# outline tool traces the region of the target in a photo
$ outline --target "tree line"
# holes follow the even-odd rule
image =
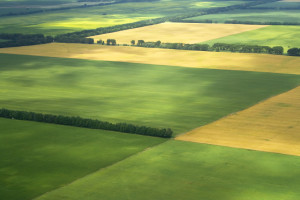
[[[237,9],[247,8],[247,7],[261,4],[275,1],[277,0],[264,0],[260,1],[253,1],[241,4],[222,7],[203,9],[199,9],[201,10],[191,13],[171,16],[152,19],[135,22],[108,27],[104,27],[93,29],[80,31],[64,34],[58,35],[55,37],[55,41],[64,42],[69,42],[71,41],[77,43],[86,43],[86,41],[82,42],[83,41],[78,38],[85,38],[91,36],[98,35],[126,30],[136,28],[157,24],[170,21],[170,22],[174,22],[183,21],[183,19],[198,16],[210,14],[213,14],[232,10]]]
[[[292,48],[287,51],[287,52],[289,56],[300,56],[300,48]]]
[[[141,47],[156,48],[177,49],[187,50],[206,51],[214,51],[218,52],[222,51],[229,52],[252,53],[260,53],[271,54],[282,55],[284,52],[284,48],[281,46],[270,47],[268,46],[250,45],[242,44],[234,44],[216,43],[211,46],[207,44],[196,44],[174,43],[161,43],[161,41],[151,42],[146,42],[143,40],[138,40],[137,43],[133,40],[132,39],[131,44],[134,45]]]
[[[45,36],[42,34],[18,34],[20,33],[12,34],[11,34],[4,33],[0,34],[0,39],[3,39],[8,41],[0,42],[0,48],[11,47],[22,46],[39,44],[43,44],[53,42],[54,38],[51,36]]]
[[[55,115],[38,113],[33,112],[21,111],[10,110],[2,108],[0,111],[0,117],[12,119],[24,120],[49,123],[79,127],[89,128],[94,129],[99,129],[129,133],[135,134],[152,136],[159,137],[168,138],[172,137],[173,131],[169,128],[165,128],[161,129],[144,126],[139,126],[131,124],[123,123],[113,123],[92,119],[70,116]]]
[[[300,25],[300,23],[298,22],[264,22],[250,21],[232,20],[227,20],[223,22],[225,23],[223,24],[242,24],[259,25]],[[207,19],[199,20],[194,20],[185,19],[180,21],[180,22],[185,23],[223,23],[216,20]],[[179,22],[178,20],[177,22]]]

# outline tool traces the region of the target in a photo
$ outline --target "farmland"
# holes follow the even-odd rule
[[[277,9],[294,9],[298,7],[300,7],[300,2],[294,1],[279,1],[275,2],[263,4],[257,5],[258,6],[253,6],[253,8],[260,8]]]
[[[271,0],[212,0],[208,1],[192,0],[1,0],[0,6],[0,200],[299,200],[300,170],[300,24],[300,0],[275,1]]]
[[[296,87],[300,81],[299,76],[291,75],[236,71],[189,68],[114,62],[95,61],[27,56],[7,55],[3,54],[1,58],[2,62],[0,84],[0,104],[7,109],[34,111],[37,112],[85,117],[114,122],[124,122],[161,128],[172,128],[176,134],[184,132],[213,121],[230,113],[244,109],[266,98]],[[186,103],[186,106],[179,106]],[[243,85],[243,90],[239,89]]]
[[[31,0],[29,1],[5,1],[0,2],[0,15],[24,14],[36,11],[46,11],[52,9],[59,9],[68,7],[76,7],[89,5],[97,5],[101,3],[99,2],[77,2],[76,0],[62,1],[35,1]]]
[[[42,33],[48,35],[54,35],[88,29],[94,29],[94,28],[111,26],[128,23],[170,15],[175,12],[179,14],[182,13],[196,12],[200,9],[215,7],[219,4],[221,6],[243,3],[238,1],[231,1],[227,3],[216,1],[209,4],[208,5],[204,4],[201,6],[195,6],[196,0],[187,2],[185,1],[160,1],[136,3],[132,2],[112,5],[83,8],[79,8],[67,10],[33,14],[23,16],[3,17],[0,23],[0,32],[9,33],[24,33],[28,34],[33,33]]]
[[[260,199],[269,200],[296,200],[300,194],[298,188],[300,181],[300,173],[299,169],[300,161],[299,157],[245,150],[179,141],[169,141],[165,143],[128,159],[111,167],[97,172],[76,181],[71,184],[37,198],[36,200],[57,200],[61,199],[70,200],[78,200],[83,199],[96,200],[100,197],[108,200],[127,199],[141,199],[150,200],[154,199],[177,200],[187,199],[192,200],[204,199],[209,200],[214,200],[218,199],[229,200],[235,199],[242,200]]]
[[[131,40],[159,41],[163,42],[192,43],[196,43],[214,39],[247,31],[259,29],[266,26],[258,25],[236,25],[226,24],[222,25],[216,24],[204,24],[182,23],[163,23],[161,24],[132,29],[111,33],[95,36],[91,36],[96,40],[106,40],[112,38],[116,39],[119,44],[130,44]]]
[[[208,125],[199,128],[178,137],[177,140],[182,140],[220,145],[264,151],[288,154],[300,156],[300,134],[299,136],[300,128],[299,120],[300,104],[300,87],[297,88],[269,99],[245,110],[231,115]]]
[[[147,148],[165,141],[164,139],[98,130],[94,130],[41,123],[6,119],[0,118],[0,125],[1,129],[0,140],[0,155],[1,159],[0,166],[0,195],[1,199],[18,200],[24,200],[31,199],[38,195],[62,186],[95,171],[112,164]]]
[[[193,68],[202,68],[249,71],[281,73],[296,74],[300,74],[300,57],[294,57],[260,54],[242,54],[222,52],[186,51],[188,50],[155,49],[135,47],[91,45],[81,44],[65,44],[53,43],[51,44],[30,46],[24,47],[0,49],[0,53],[21,54],[28,55],[73,58],[76,58],[94,60],[119,61],[123,62],[140,63],[160,65],[177,66]]]
[[[263,13],[259,8],[258,10],[252,9],[244,9],[240,10],[237,10],[225,12],[218,14],[214,14],[201,16],[190,18],[184,19],[190,22],[200,22],[207,19],[212,20],[215,22],[219,23],[223,23],[228,20],[236,20],[245,22],[248,21],[260,23],[276,22],[280,22],[282,23],[287,22],[294,23],[298,23],[300,18],[300,14],[299,10],[263,10]]]
[[[220,38],[204,42],[203,43],[207,44],[222,43],[241,44],[260,45],[264,45],[273,47],[274,46],[280,46],[284,47],[285,51],[290,48],[296,47],[300,47],[300,38],[296,36],[299,34],[300,30],[300,26],[281,26],[275,25],[277,26],[269,26],[259,29],[251,31],[249,31]]]

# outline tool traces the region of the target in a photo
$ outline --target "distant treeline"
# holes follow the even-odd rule
[[[0,117],[13,119],[24,120],[49,123],[79,127],[89,128],[94,129],[100,129],[120,132],[152,136],[167,138],[171,138],[173,131],[170,129],[161,129],[143,126],[138,126],[130,124],[124,123],[115,123],[117,124],[112,123],[93,119],[89,119],[78,117],[56,115],[37,113],[33,112],[21,111],[10,110],[2,108],[0,111]]]
[[[40,13],[47,12],[56,11],[72,9],[79,8],[86,8],[96,6],[103,6],[107,5],[116,4],[116,2],[110,2],[102,3],[104,2],[99,2],[99,4],[87,5],[87,4],[75,6],[74,5],[72,6],[56,8],[43,9],[33,10],[27,10],[16,12],[10,12],[6,14],[1,14],[0,17],[10,16],[23,15],[27,15]]]
[[[80,37],[74,37],[76,36],[70,37],[66,35],[59,35],[54,38],[55,43],[56,42],[67,43],[77,43],[90,44],[94,44],[94,39],[90,38]]]
[[[53,42],[53,37],[49,36],[46,36],[46,37],[42,34],[18,34],[7,34],[3,33],[1,34],[0,35],[0,39],[8,40],[9,41],[0,42],[0,48],[11,47],[22,46],[39,44],[43,44]]]
[[[272,7],[250,7],[247,9],[260,10],[274,10],[272,11],[277,10],[299,10],[300,8],[300,6],[289,7],[285,7],[276,6]]]
[[[207,44],[195,44],[173,43],[161,43],[160,41],[154,42],[146,42],[143,40],[138,40],[136,44],[136,46],[142,47],[155,48],[177,49],[187,50],[206,51],[213,51],[219,52],[221,51],[226,52],[230,52],[251,53],[260,53],[271,54],[282,55],[285,49],[281,46],[270,47],[268,46],[250,45],[242,44],[235,44],[215,43],[215,44],[211,46]],[[133,46],[135,43],[134,39],[131,43]]]
[[[55,37],[55,41],[64,42],[74,41],[78,41],[78,43],[81,43],[79,39],[77,38],[83,38],[91,36],[98,35],[115,32],[125,30],[142,27],[161,23],[170,21],[171,22],[175,22],[183,20],[183,19],[198,16],[228,11],[236,9],[247,8],[247,7],[261,4],[275,1],[277,0],[263,0],[261,1],[255,1],[247,2],[237,5],[235,5],[224,7],[211,8],[203,10],[203,9],[199,10],[199,11],[187,14],[183,14],[172,16],[165,17],[146,20],[130,23],[119,25],[108,27],[97,28],[97,29],[86,30],[75,32],[59,35]]]
[[[231,20],[227,20],[223,22],[220,22],[216,20],[207,19],[199,20],[186,19],[182,20],[181,19],[180,22],[187,23],[216,23],[233,24],[242,24],[259,25],[300,25],[300,22],[265,22],[249,21]],[[178,23],[179,21],[179,20],[177,21]]]
[[[300,48],[292,48],[287,51],[287,52],[289,56],[300,56]]]

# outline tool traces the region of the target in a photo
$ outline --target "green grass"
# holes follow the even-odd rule
[[[0,197],[4,200],[24,200],[31,199],[48,191],[55,189],[102,168],[110,165],[143,150],[148,147],[164,142],[165,140],[158,138],[134,135],[115,132],[88,129],[33,122],[7,119],[0,118],[0,125],[1,129],[0,134]]]
[[[116,62],[94,61],[74,59],[42,57],[0,54],[1,65],[0,70],[0,106],[9,109],[75,116],[80,116],[84,118],[91,118],[114,122],[125,122],[159,128],[172,128],[176,134],[185,132],[199,126],[204,125],[229,114],[246,108],[262,100],[298,86],[300,82],[300,76],[295,75],[237,71],[189,68],[139,64]]]
[[[208,19],[212,20],[215,22],[222,23],[228,20],[250,21],[257,22],[290,22],[299,23],[300,18],[300,14],[299,10],[268,10],[270,9],[262,10],[246,9],[238,10],[239,9],[231,11],[216,14],[206,15],[191,18],[187,18],[186,20],[195,22]]]
[[[300,30],[300,26],[281,26],[275,25],[277,26],[270,26],[263,28],[255,30],[232,35],[217,39],[204,42],[203,43],[212,45],[219,42],[223,43],[236,44],[262,45],[271,46],[283,46],[286,52],[289,48],[296,47],[300,47],[300,38],[298,37]]]
[[[223,147],[210,145],[176,141],[168,141],[168,142],[134,156],[104,170],[94,173],[67,186],[46,194],[36,200],[79,200],[83,199],[96,200],[100,199],[111,200],[141,200],[139,199],[148,200],[158,199],[169,200],[197,200],[201,199],[206,200],[298,200],[300,195],[299,187],[300,183],[300,157]]]
[[[110,26],[127,23],[170,15],[174,15],[193,12],[206,8],[215,7],[220,7],[242,3],[239,1],[228,1],[230,2],[219,1],[204,3],[200,3],[196,0],[188,1],[176,1],[166,1],[144,2],[136,3],[136,2],[116,4],[112,5],[86,8],[75,9],[43,13],[20,16],[6,17],[2,17],[0,23],[0,32],[11,33],[41,33],[49,35],[55,35],[64,33]]]

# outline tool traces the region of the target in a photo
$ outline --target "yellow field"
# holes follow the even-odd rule
[[[240,112],[236,113],[205,126],[193,130],[176,138],[178,140],[190,141],[194,142],[203,143],[233,147],[280,153],[300,156],[300,86],[290,91],[282,94],[281,94]]]
[[[0,53],[20,54],[42,56],[57,57],[74,58],[95,60],[116,61],[139,63],[178,66],[185,67],[218,69],[235,70],[249,71],[270,72],[279,73],[300,74],[300,57],[284,56],[261,54],[231,53],[223,52],[212,52],[194,51],[180,50],[145,48],[137,47],[115,46],[90,45],[88,44],[74,44],[53,43],[49,44],[9,48],[4,48],[0,49]]]
[[[130,44],[130,41],[133,40],[156,41],[160,40],[161,42],[168,43],[197,43],[222,37],[243,32],[258,29],[266,26],[262,25],[252,25],[230,24],[211,24],[189,23],[164,23],[160,24],[138,28],[111,33],[90,37],[96,40],[116,39],[118,44]]]

